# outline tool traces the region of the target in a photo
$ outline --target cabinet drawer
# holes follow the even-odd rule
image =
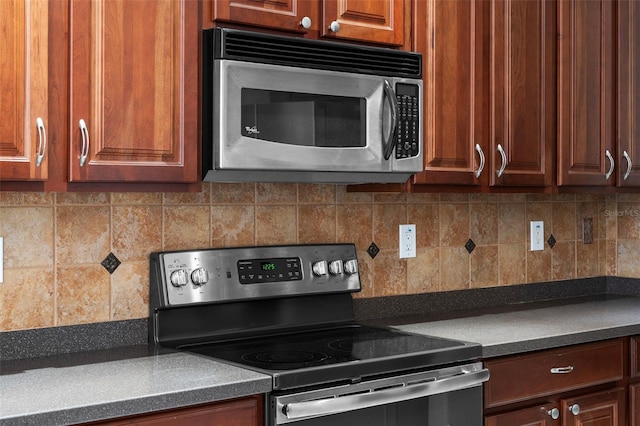
[[[635,336],[630,339],[630,370],[629,375],[633,378],[640,377],[640,336]]]
[[[623,379],[624,363],[624,339],[618,339],[541,351],[529,354],[485,360],[485,365],[490,371],[490,379],[484,386],[485,406],[487,408],[590,386]]]

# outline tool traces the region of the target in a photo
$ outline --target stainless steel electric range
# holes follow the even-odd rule
[[[265,398],[265,426],[294,423],[298,426],[333,426],[366,424],[373,426],[470,426],[482,424],[482,383],[488,379],[488,372],[478,360],[482,349],[476,344],[403,332],[395,329],[362,325],[355,320],[351,293],[359,291],[361,286],[356,250],[354,244],[322,244],[209,249],[152,253],[150,260],[150,339],[153,344],[198,354],[270,375],[273,379],[273,391]]]

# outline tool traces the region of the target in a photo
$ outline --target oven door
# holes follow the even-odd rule
[[[397,159],[392,150],[396,135],[397,122],[403,117],[397,112],[396,85],[401,92],[413,89],[419,102],[418,111],[422,108],[422,81],[398,78],[386,78],[370,75],[309,69],[229,60],[214,60],[213,144],[214,168],[221,170],[372,172],[416,172],[422,169],[421,139],[419,149],[414,157]]]
[[[404,375],[347,385],[321,389],[286,395],[271,395],[269,426],[288,424],[294,426],[351,426],[358,425],[379,426],[482,426],[482,383],[489,379],[489,371],[483,368],[481,363],[467,365]]]

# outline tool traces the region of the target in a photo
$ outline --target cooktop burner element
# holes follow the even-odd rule
[[[270,350],[251,353],[242,355],[241,360],[249,364],[258,366],[262,365],[268,368],[281,369],[301,368],[316,365],[327,359],[328,355],[323,353],[309,351],[289,350],[284,348],[280,350]]]

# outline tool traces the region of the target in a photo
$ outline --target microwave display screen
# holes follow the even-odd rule
[[[241,132],[242,136],[273,142],[293,145],[342,148],[347,147],[366,147],[366,99],[359,98],[243,88],[241,95]]]

